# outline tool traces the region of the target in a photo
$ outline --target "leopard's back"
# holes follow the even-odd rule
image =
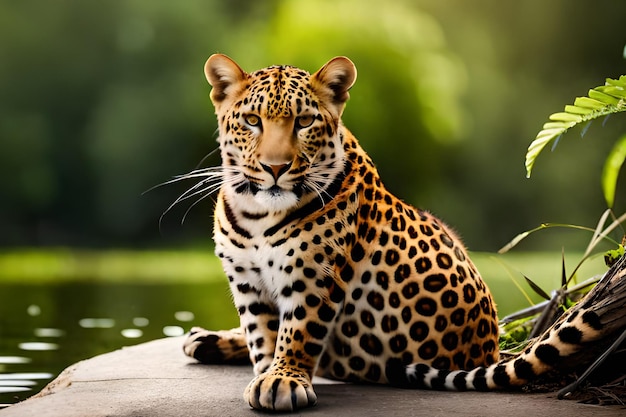
[[[336,273],[346,287],[343,305],[320,365],[326,375],[347,380],[398,384],[403,379],[404,367],[413,363],[427,364],[439,369],[471,369],[480,365],[489,365],[498,360],[498,328],[496,311],[492,297],[458,237],[439,219],[433,215],[404,203],[385,189],[373,164],[351,134],[347,131],[346,158],[353,166],[347,182],[352,183],[358,204],[350,215],[354,218],[349,241],[333,254],[338,261]]]

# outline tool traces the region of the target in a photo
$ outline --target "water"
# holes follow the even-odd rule
[[[0,406],[15,403],[36,393],[68,366],[78,361],[125,346],[136,344],[168,336],[175,336],[185,333],[193,324],[215,329],[235,327],[238,322],[236,313],[232,305],[226,282],[199,284],[150,284],[86,283],[82,282],[57,284],[0,284]]]
[[[236,311],[232,305],[226,278],[216,277],[201,284],[186,281],[173,283],[179,276],[199,277],[188,272],[213,271],[219,268],[217,259],[207,261],[206,255],[181,257],[180,253],[170,254],[114,254],[110,257],[84,259],[74,255],[64,258],[64,253],[55,253],[48,259],[22,257],[18,258],[19,268],[33,264],[30,272],[37,276],[48,274],[60,259],[72,266],[98,265],[99,279],[57,284],[31,284],[0,283],[0,405],[15,403],[36,393],[68,366],[78,361],[125,346],[183,333],[194,324],[213,329],[233,328],[238,322]],[[501,317],[529,305],[528,301],[512,283],[512,279],[499,262],[495,262],[492,255],[474,254],[474,259],[492,290]],[[522,271],[548,292],[559,285],[561,273],[561,253],[508,255],[507,264],[513,267],[512,271]],[[141,282],[151,281],[156,273],[163,279],[162,283],[139,284],[130,282],[124,285],[119,271],[134,271],[137,262],[152,265],[147,272],[142,270]],[[599,256],[592,265],[585,264],[578,275],[586,278],[606,270]],[[568,257],[570,263],[577,262],[580,256],[575,254]],[[525,292],[534,297],[535,302],[542,301],[529,289]],[[115,283],[104,283],[104,278],[116,277]],[[107,264],[115,267],[103,269]],[[528,288],[522,283],[519,288]]]

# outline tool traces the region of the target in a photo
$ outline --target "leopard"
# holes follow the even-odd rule
[[[421,389],[484,391],[518,387],[556,367],[559,362],[599,338],[606,320],[590,306],[566,317],[517,356],[500,358],[498,317],[494,299],[459,236],[432,212],[416,208],[392,194],[383,184],[375,164],[341,120],[358,72],[353,62],[345,56],[334,57],[313,74],[293,66],[277,65],[247,73],[227,55],[213,54],[203,67],[217,118],[221,166],[190,174],[201,181],[191,189],[193,195],[203,190],[216,191],[213,234],[215,250],[227,278],[240,323],[236,329],[215,331],[193,326],[182,348],[187,356],[206,364],[252,364],[254,376],[244,391],[244,400],[251,408],[266,411],[292,411],[316,405],[317,399],[312,380],[315,375],[341,381]]]

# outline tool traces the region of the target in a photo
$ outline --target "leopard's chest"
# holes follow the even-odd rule
[[[215,230],[214,237],[216,254],[220,257],[225,272],[231,281],[236,278],[244,276],[246,280],[259,282],[269,289],[278,285],[278,281],[283,282],[287,280],[290,260],[288,254],[293,252],[291,248],[293,242],[276,245],[276,240],[260,235],[242,236],[231,230],[226,232],[222,229]]]
[[[235,226],[223,213],[217,213],[214,237],[217,255],[221,258],[224,269],[231,283],[236,282],[254,283],[256,288],[272,299],[277,299],[285,292],[290,293],[289,287],[307,287],[309,291],[316,292],[317,286],[329,278],[334,279],[338,258],[345,260],[349,255],[349,248],[355,233],[351,220],[354,216],[349,215],[350,211],[347,206],[343,211],[332,209],[322,213],[314,213],[294,222],[257,222],[250,225],[240,221]]]
[[[332,261],[327,256],[319,257],[323,251],[323,244],[316,245],[308,238],[315,239],[294,224],[280,228],[268,236],[265,232],[268,227],[260,227],[260,233],[243,238],[233,230],[216,229],[214,236],[216,247],[216,252],[221,259],[223,268],[231,283],[234,292],[241,286],[253,286],[260,297],[277,304],[286,292],[292,293],[289,289],[293,287],[296,282],[306,280],[308,286],[311,267],[317,270],[316,276],[321,277]]]

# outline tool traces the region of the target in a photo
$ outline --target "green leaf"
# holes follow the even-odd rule
[[[626,134],[623,134],[618,140],[610,152],[605,162],[601,178],[603,194],[609,208],[613,207],[615,196],[617,183],[619,172],[626,158]]]
[[[589,91],[588,97],[578,97],[572,105],[565,106],[564,111],[555,113],[548,117],[550,121],[544,124],[542,129],[530,145],[527,151],[525,164],[528,178],[530,177],[535,162],[538,156],[546,146],[568,131],[572,127],[589,122],[597,118],[621,112],[626,111],[626,75],[622,75],[619,79],[607,79],[605,85],[597,87]]]
[[[624,246],[620,244],[617,249],[605,252],[604,257],[605,264],[609,267],[613,266],[623,255],[624,257],[625,250]]]
[[[607,239],[613,243],[618,244],[605,236],[623,221],[626,221],[626,213],[621,217],[612,223],[609,229],[602,231],[601,227],[611,211],[607,209],[601,218],[601,221],[596,229],[571,224],[549,223],[544,223],[533,229],[521,233],[514,237],[514,239],[498,250],[499,254],[507,253],[522,241],[532,234],[539,231],[551,228],[566,228],[586,231],[594,233],[592,241],[586,251],[585,256],[589,254],[597,242],[604,239]]]
[[[621,99],[608,94],[607,94],[603,92],[598,89],[595,90],[590,90],[589,93],[589,97],[600,101],[609,104],[617,105]]]
[[[622,75],[618,80],[608,79],[606,80],[606,84],[608,85],[615,86],[619,87],[623,89],[626,89],[626,76]]]
[[[574,103],[575,106],[583,107],[596,110],[599,109],[603,108],[606,104],[604,102],[587,97],[577,97]]]
[[[527,276],[523,275],[526,281],[533,290],[536,293],[543,298],[547,300],[551,299],[550,295],[549,295],[535,283],[529,278]]]
[[[565,107],[565,111],[574,115],[587,115],[593,112],[593,109],[588,108],[584,107],[580,107],[576,105],[566,105]]]
[[[568,283],[566,272],[566,266],[565,261],[564,248],[562,248],[562,274],[561,287],[565,289],[567,286],[567,281]]]
[[[573,122],[574,124],[578,122],[579,118],[579,116],[574,114],[563,112],[560,112],[550,115],[549,119],[554,121],[561,122]],[[545,126],[544,124],[544,130],[548,124],[547,122]]]
[[[624,94],[625,92],[624,87],[606,86],[600,90],[605,93],[614,97],[619,98],[622,100],[625,98]]]

